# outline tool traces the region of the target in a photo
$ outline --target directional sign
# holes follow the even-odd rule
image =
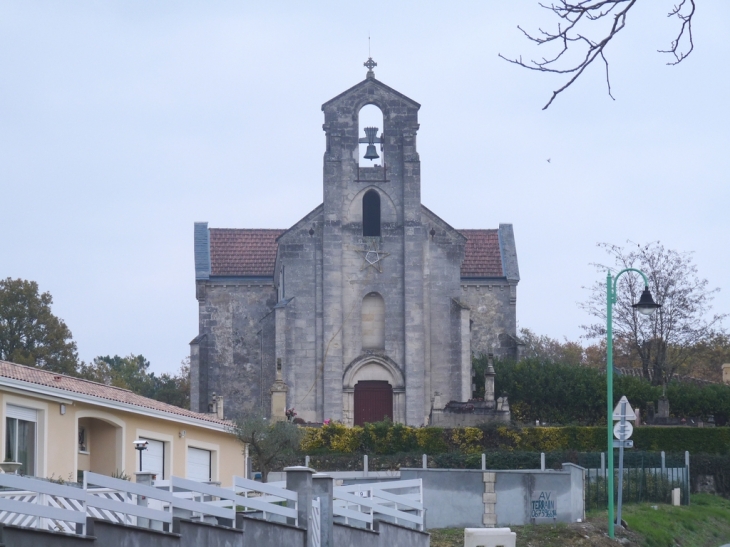
[[[629,439],[633,432],[633,425],[629,422],[620,422],[614,425],[614,435],[617,439],[621,441],[625,441]]]
[[[622,419],[634,421],[636,420],[636,416],[634,411],[627,399],[626,396],[623,396],[618,403],[613,411],[613,420],[617,421]],[[622,403],[625,403],[625,414],[623,417],[621,414]]]
[[[613,447],[616,448],[633,448],[634,444],[634,440],[628,440],[622,441],[614,439],[613,442]]]

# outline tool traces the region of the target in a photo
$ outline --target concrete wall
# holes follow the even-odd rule
[[[585,517],[583,468],[570,464],[564,464],[563,470],[508,470],[484,472],[480,470],[406,469],[401,469],[401,480],[423,478],[424,502],[427,529],[451,527],[465,528],[470,527],[523,525],[531,523],[574,522]],[[555,509],[555,517],[533,517],[533,508]]]
[[[173,526],[173,532],[180,535],[179,547],[244,547],[244,535],[243,530],[239,529],[216,526],[209,524],[179,519],[174,519]]]
[[[401,469],[401,480],[407,480],[419,478],[423,479],[423,488],[426,529],[452,527],[462,528],[469,527],[481,527],[484,513],[483,497],[484,489],[482,478],[483,473],[479,470],[413,469]]]
[[[380,547],[389,547],[393,546],[402,547],[429,547],[430,543],[430,536],[428,533],[415,530],[394,524],[381,521],[377,523],[377,528],[380,538]]]
[[[180,535],[146,528],[116,524],[106,521],[95,519],[87,519],[87,535],[95,537],[94,547],[145,547],[154,545],[156,547],[180,547]]]
[[[7,547],[96,547],[98,546],[93,537],[88,537],[66,534],[62,534],[57,532],[45,531],[0,524],[0,545]]]
[[[244,531],[244,543],[245,547],[307,547],[306,542],[306,532],[303,530],[290,525],[270,522],[247,517],[240,514],[237,517],[237,527],[242,527]]]
[[[334,543],[333,547],[381,547],[381,540],[380,536],[377,532],[360,528],[353,527],[348,525],[335,523],[333,533]],[[389,544],[391,545],[400,547],[399,544]]]

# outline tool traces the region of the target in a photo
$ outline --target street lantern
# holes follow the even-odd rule
[[[628,268],[620,271],[614,278],[608,271],[606,284],[607,294],[607,408],[607,430],[608,482],[607,486],[608,494],[608,530],[610,538],[614,538],[614,473],[613,432],[613,342],[612,328],[613,306],[617,301],[617,281],[622,274],[632,271],[641,275],[645,283],[645,287],[638,303],[633,304],[632,307],[645,316],[651,315],[661,305],[654,302],[648,287],[648,278],[642,271],[634,268]]]
[[[133,442],[134,448],[139,451],[139,471],[142,472],[142,452],[147,449],[148,445],[148,441],[143,439],[138,439]]]
[[[632,305],[632,307],[641,313],[646,316],[652,315],[657,308],[662,306],[659,304],[655,303],[649,290],[648,286],[646,286],[642,294],[638,303]]]

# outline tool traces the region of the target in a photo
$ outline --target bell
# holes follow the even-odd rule
[[[379,158],[379,156],[376,150],[376,148],[374,144],[369,144],[367,147],[366,152],[364,156],[365,159],[374,160],[378,158]]]

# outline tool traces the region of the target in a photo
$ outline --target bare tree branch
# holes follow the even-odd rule
[[[676,39],[671,42],[671,46],[669,50],[657,50],[661,53],[670,53],[675,57],[675,61],[666,63],[669,65],[674,65],[678,64],[690,54],[693,50],[692,20],[696,8],[694,0],[689,0],[690,10],[686,15],[682,11],[688,0],[682,0],[679,4],[674,6],[673,10],[668,13],[668,17],[675,17],[682,21],[681,27]],[[686,30],[689,47],[686,52],[681,51],[680,44],[685,34]]]
[[[573,1],[561,0],[550,4],[539,3],[540,7],[548,10],[559,18],[556,31],[547,31],[539,28],[537,34],[531,34],[518,25],[518,29],[531,41],[540,46],[553,43],[560,44],[560,50],[555,54],[538,60],[524,61],[522,57],[512,58],[499,54],[502,59],[525,68],[541,72],[570,75],[566,83],[553,92],[550,99],[542,109],[547,109],[557,96],[573,84],[593,62],[599,55],[605,66],[608,95],[613,99],[608,69],[609,64],[604,50],[611,41],[625,26],[628,12],[636,5],[637,0],[591,0]],[[692,21],[695,11],[695,0],[682,0],[669,12],[668,17],[676,17],[682,23],[676,39],[672,41],[670,49],[658,51],[673,54],[676,60],[667,64],[673,65],[678,64],[693,51]],[[584,31],[598,28],[600,39],[593,39]],[[567,60],[569,52],[577,48],[580,53],[574,60]],[[607,29],[599,24],[601,20],[611,21]],[[681,47],[684,41],[689,41],[689,49]]]

